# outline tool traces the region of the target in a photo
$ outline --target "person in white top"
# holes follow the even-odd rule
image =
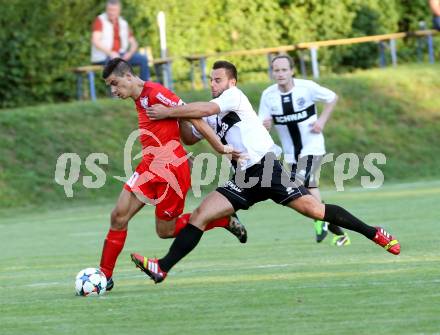
[[[133,66],[139,66],[140,70],[139,76],[143,81],[148,81],[150,76],[147,56],[137,52],[138,44],[130,27],[126,20],[120,16],[122,6],[120,0],[107,0],[106,5],[106,11],[95,18],[92,26],[91,47],[91,60],[93,64],[105,65],[112,59],[120,57]]]
[[[236,151],[241,153],[242,158],[238,167],[242,170],[244,170],[259,162],[268,152],[272,152],[277,156],[281,154],[281,149],[273,141],[268,133],[261,124],[248,99],[241,90],[234,86],[226,90],[219,96],[210,101],[220,106],[220,113],[203,118],[217,133],[224,145],[229,145]],[[193,134],[200,139],[204,137],[192,126]],[[237,168],[237,160],[232,160],[233,167]]]
[[[209,221],[232,214],[239,209],[247,209],[255,203],[269,199],[291,208],[308,217],[326,221],[359,232],[395,255],[400,252],[400,243],[381,228],[368,226],[338,205],[323,204],[310,194],[304,186],[291,181],[291,176],[284,169],[276,157],[279,148],[275,145],[266,129],[262,125],[247,98],[237,86],[237,71],[234,65],[226,61],[216,61],[213,66],[211,74],[211,92],[214,99],[209,102],[195,102],[185,105],[166,108],[156,105],[147,108],[147,115],[152,120],[159,120],[165,118],[199,118],[215,115],[217,119],[215,123],[217,134],[223,142],[233,146],[236,151],[239,147],[247,157],[242,166],[236,164],[235,176],[223,186],[210,193],[193,213],[187,226],[180,231],[166,255],[160,259],[143,257],[134,263],[156,283],[163,281],[172,267],[195,248],[203,235],[204,228]]]
[[[320,165],[325,149],[323,130],[338,100],[338,96],[332,91],[309,80],[297,79],[293,77],[293,59],[288,55],[280,55],[273,58],[271,64],[273,77],[276,83],[264,90],[261,96],[259,110],[259,116],[265,127],[269,130],[274,125],[283,147],[284,161],[288,166],[293,178],[301,180],[309,191],[319,202],[321,197],[319,190],[319,179]],[[322,242],[327,235],[328,229],[335,234],[332,244],[339,246],[347,245],[351,243],[347,234],[339,227],[331,224],[329,225],[321,220],[314,220],[317,243]],[[324,103],[323,111],[318,118],[316,102]]]

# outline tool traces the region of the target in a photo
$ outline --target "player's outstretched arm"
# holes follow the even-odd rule
[[[182,140],[183,143],[187,145],[192,145],[196,143],[202,139],[198,137],[193,133],[192,127],[192,123],[188,120],[184,119],[180,119],[179,122],[179,126],[180,136]]]
[[[189,104],[172,107],[166,107],[162,105],[158,104],[152,106],[147,109],[147,113],[148,117],[152,120],[158,120],[166,118],[200,118],[220,113],[220,109],[218,105],[214,103],[210,102],[194,102]]]
[[[264,119],[262,122],[264,127],[269,131],[271,130],[273,122],[271,118],[266,118],[268,119]]]
[[[189,119],[188,121],[192,123],[197,130],[219,154],[240,154],[237,152],[235,152],[232,146],[227,145],[223,145],[220,139],[217,135],[209,125],[209,124],[202,119]]]

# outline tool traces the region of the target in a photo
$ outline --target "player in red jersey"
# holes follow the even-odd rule
[[[191,185],[190,169],[187,158],[187,154],[180,141],[179,122],[175,119],[167,119],[160,121],[150,121],[145,109],[155,104],[161,104],[169,107],[183,104],[182,100],[174,93],[157,83],[142,80],[134,74],[129,64],[121,58],[115,58],[106,65],[103,71],[103,77],[107,85],[111,87],[112,95],[117,96],[122,99],[130,98],[134,100],[137,110],[141,145],[142,143],[142,159],[131,178],[127,181],[111,214],[111,221],[110,228],[104,243],[100,267],[106,276],[108,281],[107,290],[111,290],[114,285],[112,277],[117,258],[122,250],[126,240],[128,223],[131,218],[148,202],[155,205],[156,229],[158,236],[162,238],[173,238],[187,225],[191,214],[182,214],[186,195]],[[223,145],[217,136],[207,123],[200,119],[189,120],[195,127],[219,153],[239,155],[231,146]],[[241,243],[245,243],[247,238],[246,230],[235,215],[212,221],[207,227],[206,231],[215,227],[224,227],[237,237]]]

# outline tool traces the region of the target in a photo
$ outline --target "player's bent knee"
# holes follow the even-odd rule
[[[156,216],[156,224],[155,226],[158,237],[162,239],[166,239],[175,237],[176,225],[176,219],[168,220],[160,218]]]
[[[206,226],[209,221],[204,212],[200,207],[197,207],[193,212],[190,219],[190,223],[195,226],[199,228],[204,230]]]
[[[124,215],[116,208],[112,211],[111,216],[111,229],[116,230],[126,230],[128,225],[128,221],[126,215]]]
[[[313,196],[309,195],[307,196],[303,196],[295,200],[292,207],[296,210],[302,214],[311,218],[316,219],[323,220],[325,212],[325,208],[323,204],[317,201]]]
[[[324,216],[324,210],[321,209],[321,206],[312,206],[314,207],[309,207],[307,208],[307,212],[305,215],[311,218],[318,220],[323,220]]]
[[[307,202],[304,215],[314,219],[321,220],[324,218],[325,211],[324,209],[324,205],[316,201],[311,201]]]
[[[164,239],[173,238],[174,236],[174,227],[173,229],[170,227],[156,227],[156,232],[159,238]]]

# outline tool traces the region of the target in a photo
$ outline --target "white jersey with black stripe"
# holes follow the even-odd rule
[[[248,158],[242,162],[240,168],[244,170],[257,163],[269,152],[274,152],[277,156],[281,154],[281,148],[276,145],[268,132],[261,123],[257,115],[247,97],[241,90],[234,86],[226,90],[218,97],[210,101],[216,103],[220,109],[220,113],[216,115],[212,115],[205,120],[216,132],[224,144],[228,144]],[[201,139],[201,135],[193,127],[193,133]]]
[[[283,147],[284,160],[289,163],[296,163],[297,158],[309,155],[325,155],[325,149],[324,138],[322,133],[319,134],[311,132],[311,126],[317,119],[317,111],[315,103],[318,102],[331,103],[337,95],[332,91],[312,81],[293,78],[294,87],[288,92],[281,92],[276,84],[270,86],[262,93],[259,110],[259,118],[263,121],[271,118],[277,131]]]

